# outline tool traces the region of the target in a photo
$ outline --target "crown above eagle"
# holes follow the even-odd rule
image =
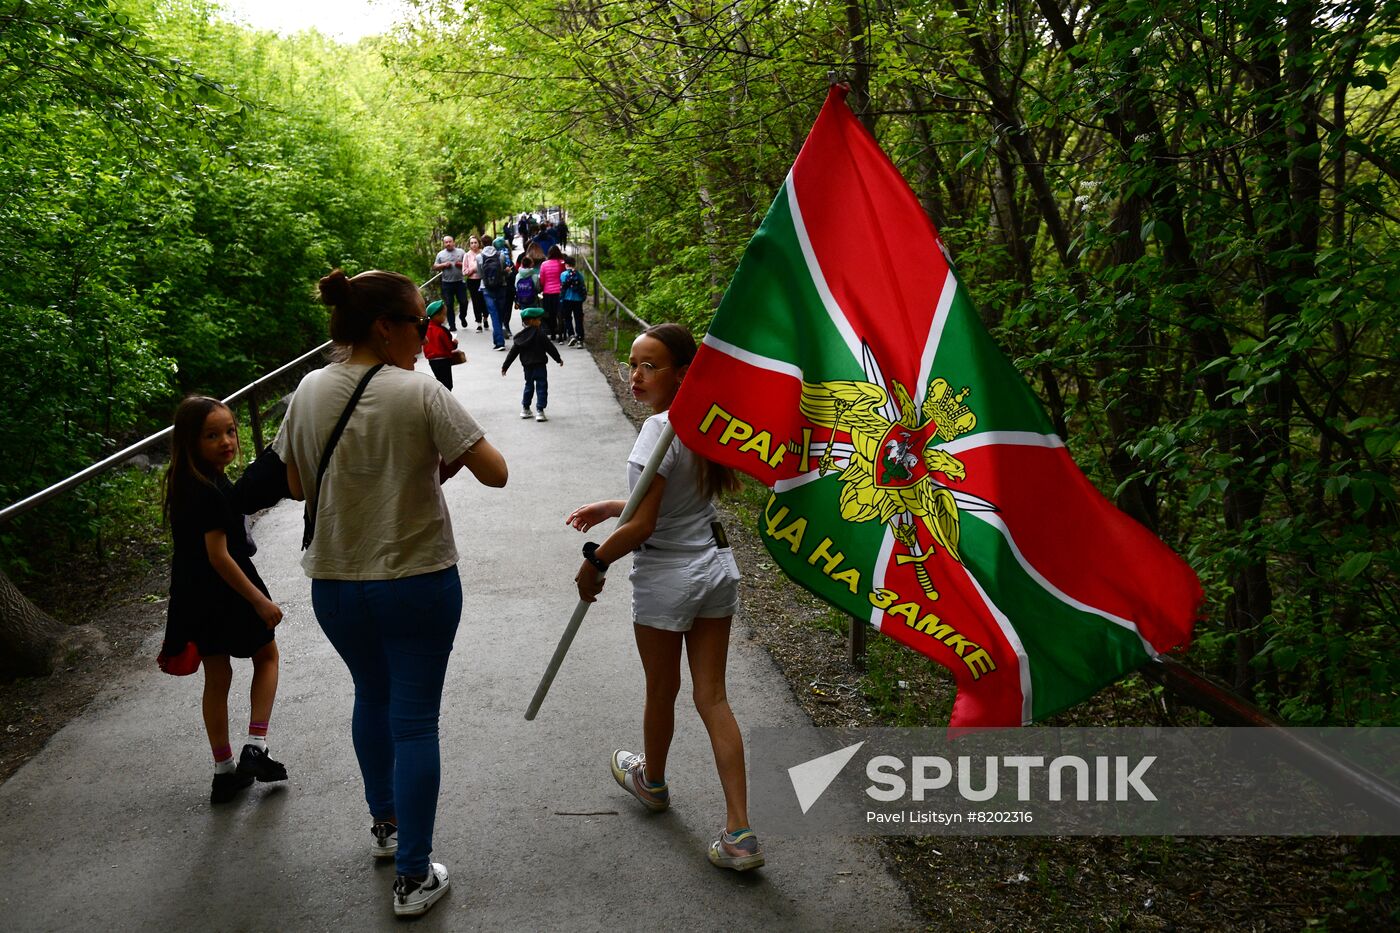
[[[946,442],[970,431],[976,426],[977,420],[975,415],[963,402],[971,393],[971,389],[965,386],[955,394],[946,379],[939,377],[932,382],[922,412],[926,418],[932,418],[935,423],[938,436]]]

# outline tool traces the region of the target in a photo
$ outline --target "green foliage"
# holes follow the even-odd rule
[[[1193,654],[1199,663],[1294,722],[1393,723],[1400,719],[1400,640],[1393,622],[1400,600],[1396,333],[1400,331],[1400,224],[1391,209],[1400,175],[1399,118],[1387,89],[1400,51],[1395,0],[1315,7],[1124,0],[1081,6],[924,0],[910,4],[656,4],[526,1],[506,6],[473,2],[459,19],[450,4],[424,4],[423,26],[397,61],[479,104],[493,142],[505,137],[522,194],[545,179],[584,224],[598,213],[606,282],[641,315],[703,326],[813,121],[832,70],[852,78],[851,102],[907,177],[945,238],[995,335],[1045,401],[1089,478],[1192,563],[1208,592]],[[852,248],[899,253],[898,228],[885,241]]]
[[[315,281],[336,266],[355,272],[376,267],[422,274],[439,200],[425,115],[402,106],[403,89],[386,69],[374,40],[343,47],[312,33],[285,39],[219,21],[212,5],[196,0],[54,0],[3,4],[0,14],[0,263],[0,390],[15,416],[0,420],[0,501],[11,502],[93,462],[119,443],[162,428],[182,393],[224,395],[325,340],[325,310],[314,300]],[[81,491],[8,528],[1,552],[7,558],[99,539],[101,522]]]

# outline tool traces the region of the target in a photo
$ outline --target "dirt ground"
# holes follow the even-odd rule
[[[879,841],[891,870],[904,882],[928,930],[1266,930],[1395,928],[1400,919],[1390,867],[1400,855],[1393,841],[1314,838],[959,837],[886,837]],[[755,529],[756,492],[725,504],[726,525],[744,571],[743,607],[748,618],[764,621],[747,629],[772,655],[798,701],[817,725],[861,726],[946,723],[953,682],[934,664],[870,633],[871,670],[859,670],[848,661],[843,623],[825,606],[785,578],[771,563]],[[94,625],[106,635],[109,653],[71,658],[52,676],[0,684],[0,782],[12,775],[65,723],[82,712],[101,687],[120,673],[154,661],[143,646],[163,626],[167,571],[162,547],[133,539],[112,544],[109,560],[87,562],[80,573],[54,576],[46,587],[26,586],[28,596],[66,623]],[[1055,725],[1169,725],[1171,711],[1139,684],[1111,688]],[[612,326],[590,311],[589,349],[634,424],[650,414],[631,399],[617,371]]]

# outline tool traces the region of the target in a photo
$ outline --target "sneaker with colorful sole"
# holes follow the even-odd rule
[[[709,860],[716,866],[741,871],[757,868],[766,863],[756,835],[750,829],[742,829],[734,833],[723,832],[710,846],[708,853]]]
[[[617,783],[631,794],[650,810],[658,812],[669,808],[669,785],[663,782],[659,787],[651,786],[645,778],[644,756],[619,749],[614,752],[611,761],[611,771]]]

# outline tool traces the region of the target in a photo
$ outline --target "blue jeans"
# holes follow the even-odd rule
[[[456,566],[435,572],[392,580],[354,581],[312,579],[312,602],[317,621],[351,673],[356,688],[351,733],[371,815],[374,820],[397,818],[399,845],[395,862],[398,874],[420,876],[428,873],[440,780],[439,713],[447,665],[461,613],[462,591]]]
[[[467,319],[466,312],[468,304],[467,287],[465,281],[460,280],[455,282],[440,282],[440,292],[444,305],[449,329],[455,330],[456,326],[454,308],[454,298],[462,313],[462,323],[465,328]]]
[[[493,347],[503,347],[505,339],[504,329],[508,322],[508,318],[503,324],[501,309],[499,305],[499,292],[483,287],[482,292],[491,325],[492,333]],[[507,314],[510,306],[506,306]]]
[[[548,388],[547,375],[547,363],[536,366],[523,366],[525,382],[522,403],[522,409],[530,409],[533,396],[537,394],[537,411],[544,411],[547,405]]]

